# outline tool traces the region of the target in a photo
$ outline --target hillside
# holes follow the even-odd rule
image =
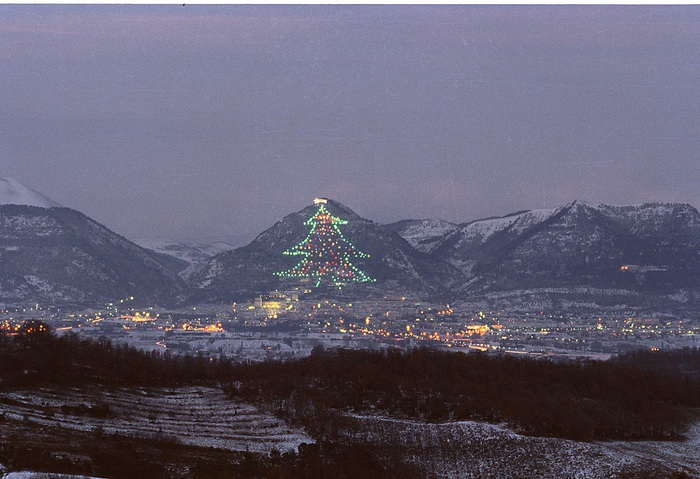
[[[133,296],[138,304],[161,304],[172,302],[184,285],[178,276],[161,263],[157,257],[75,210],[59,207],[50,208],[12,204],[0,206],[0,304],[93,304],[108,303]]]
[[[188,282],[191,288],[191,300],[220,300],[250,296],[258,292],[295,287],[309,287],[303,281],[282,279],[273,273],[289,269],[298,262],[298,258],[282,255],[285,251],[301,242],[309,233],[309,227],[303,223],[315,214],[318,208],[313,204],[299,211],[286,216],[246,246],[217,255],[192,269],[188,277]],[[340,292],[327,291],[329,294],[358,295],[412,294],[431,295],[440,293],[443,286],[448,285],[458,277],[458,271],[449,265],[415,249],[396,233],[358,215],[342,204],[329,200],[325,207],[333,214],[349,222],[342,227],[342,235],[370,257],[357,259],[356,266],[376,281],[348,286]]]
[[[651,203],[633,206],[593,205],[579,200],[558,208],[517,212],[510,215],[462,224],[438,238],[430,230],[423,239],[411,227],[397,230],[417,245],[426,240],[431,246],[431,258],[449,263],[460,270],[463,278],[445,294],[453,301],[481,301],[494,307],[570,310],[583,308],[648,309],[663,311],[680,311],[698,309],[700,298],[700,215],[691,205]]]
[[[576,201],[558,208],[522,211],[501,217],[484,219],[457,225],[438,220],[408,220],[386,225],[378,225],[357,215],[344,205],[329,200],[329,209],[349,222],[342,231],[359,249],[371,255],[356,263],[377,282],[355,286],[348,291],[323,291],[327,295],[407,295],[446,301],[480,302],[498,307],[567,309],[654,309],[661,311],[689,311],[700,307],[700,216],[692,206],[677,204],[647,204],[635,206],[594,205]],[[299,258],[283,256],[282,252],[299,243],[310,230],[302,223],[314,214],[315,206],[310,206],[286,217],[246,246],[213,257],[185,272],[190,288],[189,301],[231,300],[274,289],[307,286],[279,279],[273,273],[291,268]]]
[[[85,340],[73,335],[57,337],[34,323],[15,336],[0,336],[0,411],[0,464],[12,470],[25,469],[111,477],[230,478],[414,478],[437,477],[540,478],[700,478],[700,464],[696,452],[700,439],[696,415],[688,414],[700,399],[698,379],[686,378],[674,365],[700,363],[697,349],[662,355],[666,373],[652,373],[646,368],[655,361],[652,352],[637,365],[626,364],[634,354],[613,363],[555,363],[524,358],[456,354],[426,350],[410,352],[317,351],[309,358],[281,363],[236,364],[226,360],[148,353],[102,340]],[[607,442],[563,439],[584,431]],[[649,436],[675,440],[657,441],[639,440]]]
[[[424,253],[431,253],[440,243],[443,238],[458,229],[458,225],[441,220],[404,220],[391,224],[385,225],[385,228],[398,234],[405,239],[416,249]]]
[[[183,267],[180,270],[197,263],[205,260],[217,254],[235,249],[235,247],[225,242],[220,241],[209,243],[178,241],[170,238],[154,237],[141,237],[139,238],[133,238],[132,241],[142,247],[150,250],[156,253],[173,257],[179,260]]]
[[[311,229],[305,222],[317,212],[316,204],[286,216],[245,246],[232,249],[226,244],[191,244],[143,238],[139,241],[155,250],[140,247],[74,210],[57,206],[55,202],[13,180],[0,180],[0,304],[30,304],[95,305],[133,296],[139,304],[190,304],[244,300],[275,289],[296,289],[324,297],[361,298],[396,296],[503,309],[582,311],[642,312],[649,314],[687,315],[700,310],[700,213],[690,205],[652,203],[628,206],[594,205],[579,200],[557,208],[521,211],[501,217],[487,218],[457,225],[439,220],[406,220],[384,226],[362,217],[341,203],[327,199],[328,212],[346,222],[340,226],[342,237],[367,256],[352,259],[353,264],[373,281],[345,284],[311,284],[311,278],[283,278],[276,274],[296,266],[302,258],[283,254],[303,241]]]

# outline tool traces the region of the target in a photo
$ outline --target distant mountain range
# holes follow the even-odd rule
[[[315,292],[319,294],[359,297],[405,296],[452,302],[462,301],[507,308],[591,309],[700,310],[700,213],[690,205],[652,203],[633,206],[594,205],[579,200],[558,208],[524,211],[455,225],[441,220],[406,220],[384,226],[362,217],[338,202],[329,199],[326,206],[330,213],[348,221],[342,228],[344,236],[370,257],[358,259],[356,265],[376,281]],[[181,243],[165,240],[139,240],[144,248],[129,241],[74,210],[66,208],[12,180],[0,179],[0,303],[36,302],[85,303],[134,296],[151,303],[234,301],[275,289],[310,288],[308,283],[278,277],[273,273],[290,269],[299,259],[281,253],[302,241],[310,231],[304,222],[318,210],[314,204],[285,217],[244,247],[235,248],[223,243],[210,245]]]
[[[508,215],[459,224],[435,220],[406,220],[387,225],[380,225],[360,217],[344,205],[329,200],[329,210],[349,221],[346,236],[371,256],[358,264],[378,281],[370,285],[354,285],[343,294],[385,294],[482,303],[510,308],[593,309],[600,307],[622,311],[629,309],[695,309],[700,298],[700,213],[690,205],[652,203],[634,206],[597,205],[576,201],[558,208],[522,211]],[[309,230],[302,223],[316,211],[313,205],[283,219],[246,246],[214,257],[200,264],[187,280],[196,300],[218,299],[289,286],[271,273],[291,267],[290,259],[280,253],[301,241]]]
[[[446,261],[460,270],[462,280],[448,293],[452,298],[466,300],[482,299],[491,304],[500,304],[505,307],[568,309],[575,307],[602,306],[609,308],[696,307],[700,290],[700,213],[690,205],[652,203],[633,206],[593,205],[579,200],[558,208],[524,211],[502,217],[475,221],[448,228],[439,224],[437,233],[432,221],[403,222],[389,226],[417,246],[427,250],[435,260]],[[415,234],[422,229],[424,234]]]

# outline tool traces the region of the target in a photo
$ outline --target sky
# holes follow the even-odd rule
[[[403,219],[436,218],[458,223],[520,210],[556,207],[577,199],[598,203],[685,202],[700,208],[700,6],[368,5],[92,5],[0,5],[0,177],[11,177],[70,208],[77,209],[128,238],[161,236],[182,240],[248,241],[288,214],[308,206],[316,196],[334,198],[370,220],[385,224]]]

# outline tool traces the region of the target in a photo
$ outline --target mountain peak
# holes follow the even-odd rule
[[[36,206],[46,208],[57,207],[61,207],[60,204],[13,179],[0,177],[0,205],[5,205],[10,204]]]
[[[578,199],[576,199],[570,203],[566,206],[572,207],[576,207],[576,206],[595,209],[598,209],[601,205]]]
[[[306,214],[311,211],[315,212],[321,205],[325,205],[329,212],[335,215],[338,215],[344,219],[349,219],[353,220],[362,218],[350,208],[339,202],[332,199],[323,197],[321,198],[318,197],[313,199],[312,204],[300,210]]]

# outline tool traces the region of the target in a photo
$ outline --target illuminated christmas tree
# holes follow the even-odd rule
[[[286,271],[275,273],[276,275],[287,278],[308,278],[314,281],[317,287],[324,279],[339,286],[344,283],[357,282],[370,282],[374,280],[356,267],[352,262],[355,258],[365,258],[370,256],[357,250],[352,243],[345,238],[340,230],[338,225],[346,225],[347,221],[334,216],[325,207],[325,201],[316,199],[315,203],[321,205],[316,213],[303,224],[311,227],[310,232],[302,242],[282,253],[286,255],[299,255],[304,256],[297,265]]]

